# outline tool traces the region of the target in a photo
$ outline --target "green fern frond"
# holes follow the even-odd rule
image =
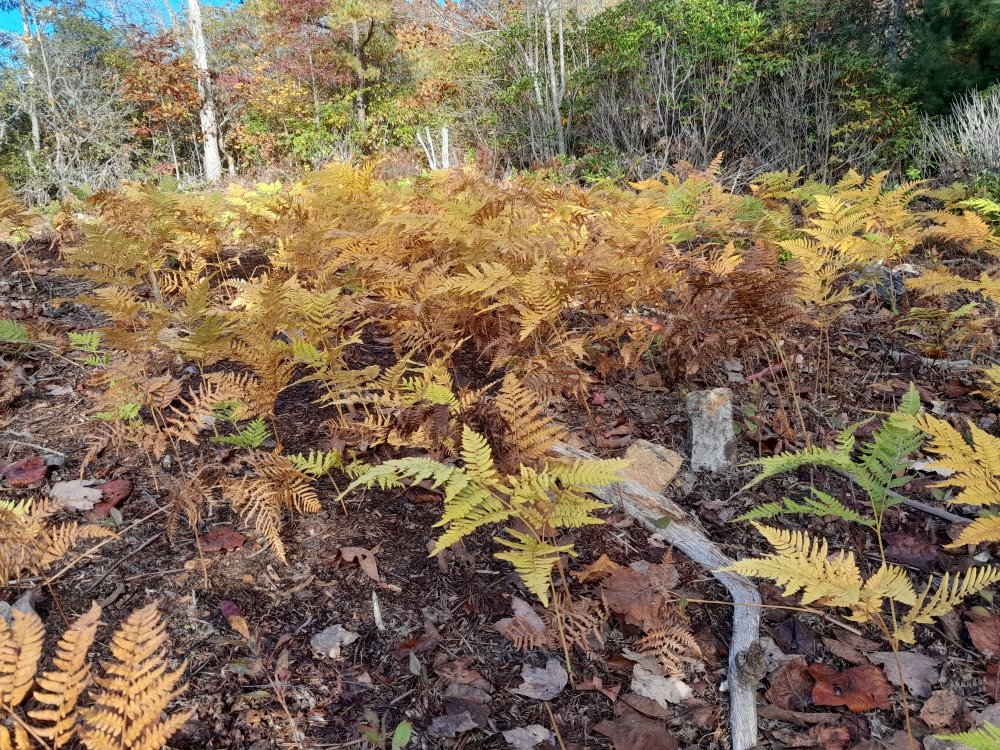
[[[230,444],[249,450],[254,450],[272,436],[263,417],[257,417],[244,428],[233,435],[212,437],[210,442]]]
[[[30,339],[25,328],[17,322],[4,319],[0,319],[0,342],[23,342],[28,343]]]
[[[1000,729],[989,722],[985,722],[982,727],[976,730],[949,735],[933,735],[940,740],[959,742],[975,750],[1000,750]]]
[[[784,514],[812,515],[821,517],[832,516],[859,523],[866,526],[873,527],[877,524],[872,520],[863,518],[855,511],[846,507],[837,499],[823,492],[811,487],[814,498],[806,498],[800,503],[785,497],[781,503],[772,503],[764,504],[733,520],[736,521],[757,520],[771,518]]]
[[[71,332],[67,334],[71,344],[75,350],[94,353],[98,350],[101,340],[101,332],[92,330],[82,334]]]
[[[332,450],[326,453],[319,451],[310,450],[308,457],[299,454],[288,457],[297,470],[314,477],[320,477],[328,473],[333,469],[343,469],[342,457],[338,450]]]

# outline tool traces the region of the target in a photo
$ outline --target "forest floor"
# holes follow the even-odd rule
[[[166,620],[174,666],[187,662],[189,687],[178,702],[198,712],[170,744],[178,748],[360,747],[364,711],[375,711],[390,729],[408,719],[422,747],[516,748],[502,732],[535,725],[545,728],[538,748],[726,748],[728,741],[725,665],[732,616],[723,587],[683,555],[673,551],[677,595],[681,595],[703,658],[689,672],[690,697],[666,709],[629,691],[633,662],[623,657],[638,629],[618,618],[591,656],[571,651],[572,682],[549,701],[518,694],[523,668],[566,660],[562,649],[519,650],[493,627],[527,594],[510,567],[492,557],[499,548],[485,531],[435,559],[427,556],[440,514],[440,498],[416,491],[352,493],[343,509],[329,479],[317,484],[323,512],[296,516],[285,530],[288,565],[282,565],[220,504],[206,523],[247,533],[234,550],[201,553],[187,526],[170,543],[159,504],[177,467],[151,460],[140,452],[118,457],[108,452],[86,465],[83,477],[101,482],[126,478],[135,486],[120,506],[121,535],[89,554],[70,553],[68,570],[50,583],[36,579],[36,607],[51,635],[96,600],[111,627],[136,608],[157,600]],[[722,364],[683,386],[666,387],[653,372],[597,386],[587,407],[567,402],[554,415],[570,429],[570,442],[604,457],[620,455],[638,438],[686,453],[685,388],[726,386],[732,388],[739,432],[739,464],[779,451],[803,429],[819,444],[848,424],[894,408],[912,380],[927,408],[968,417],[990,433],[1000,434],[997,410],[974,393],[976,384],[959,369],[927,364],[910,349],[886,306],[871,294],[859,300],[831,334],[830,359],[819,359],[815,332],[803,331],[787,349],[805,374],[822,368],[822,394],[805,376],[791,387],[781,369],[747,381],[769,363]],[[762,629],[772,677],[759,692],[763,736],[770,747],[905,748],[904,707],[897,689],[888,707],[850,713],[846,708],[809,708],[813,677],[800,668],[799,655],[842,672],[889,648],[878,632],[833,618],[769,608]],[[26,499],[56,482],[80,478],[95,393],[78,363],[42,348],[4,356],[20,392],[0,418],[0,466],[38,455],[52,464],[41,484],[24,487],[0,486],[2,500]],[[908,702],[915,737],[969,726],[957,709],[942,720],[943,690],[974,711],[992,710],[986,691],[997,689],[997,671],[963,626],[969,619],[992,622],[997,608],[981,600],[978,607],[919,630]],[[734,559],[764,546],[746,525],[729,522],[750,508],[816,487],[843,498],[853,496],[850,485],[836,475],[810,471],[779,477],[741,493],[755,468],[742,466],[723,476],[680,474],[667,494],[698,515],[709,537]],[[29,270],[9,248],[0,254],[0,319],[31,320],[54,338],[99,324],[92,311],[62,299],[76,296],[87,284],[61,275],[59,249],[44,241],[28,247]],[[625,514],[601,513],[604,522],[574,534],[580,556],[568,562],[573,595],[601,599],[601,581],[580,582],[601,555],[646,574],[669,552],[661,541]],[[963,571],[974,563],[967,551],[941,551],[950,538],[948,522],[898,505],[886,513],[887,558],[919,574]],[[321,447],[331,440],[309,383],[282,392],[271,428],[287,454]],[[262,677],[228,668],[249,656],[227,623],[221,603],[235,603],[271,658],[283,647],[291,653],[283,709]],[[359,636],[336,658],[314,652],[310,638],[336,623]],[[810,521],[834,548],[856,548],[863,535],[843,521]],[[184,453],[218,465],[218,481],[226,481],[232,449],[206,441]],[[392,363],[392,350],[371,340],[352,355],[351,366]],[[476,726],[435,738],[427,732],[434,719],[466,712]],[[944,509],[928,475],[902,490],[910,497]],[[339,552],[344,548],[364,548],[378,564],[378,582]],[[456,357],[458,379],[480,385],[490,378],[481,364]],[[878,556],[859,549],[859,564],[868,576]],[[781,604],[773,587],[761,586],[766,603]],[[23,586],[4,590],[9,603],[25,592]],[[307,738],[294,740],[289,712]],[[827,716],[818,724],[800,712]]]

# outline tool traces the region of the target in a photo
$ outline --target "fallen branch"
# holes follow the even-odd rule
[[[649,529],[656,532],[694,561],[707,568],[718,581],[724,585],[734,602],[733,629],[730,645],[728,689],[730,693],[730,725],[733,750],[748,750],[757,745],[757,717],[756,690],[760,674],[747,666],[759,659],[759,629],[762,602],[757,587],[741,575],[716,571],[733,563],[708,537],[697,517],[666,497],[632,479],[605,487],[590,488],[593,494],[638,520]],[[557,454],[583,459],[595,459],[594,455],[559,442],[554,449]],[[664,529],[659,525],[665,517],[671,520]]]

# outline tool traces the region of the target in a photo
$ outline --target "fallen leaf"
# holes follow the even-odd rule
[[[470,711],[466,710],[460,713],[443,716],[434,717],[427,731],[429,735],[435,738],[453,738],[467,731],[479,728],[479,724],[473,719]]]
[[[867,658],[863,653],[846,643],[832,638],[823,637],[822,642],[832,654],[854,665],[861,665],[870,663]]]
[[[773,628],[776,643],[786,652],[791,652],[816,659],[822,657],[822,650],[819,637],[815,632],[802,623],[794,616]]]
[[[932,693],[925,703],[920,713],[920,718],[933,730],[940,733],[955,733],[967,731],[972,724],[972,715],[965,698],[944,690],[937,690]]]
[[[440,663],[435,662],[434,671],[445,683],[469,684],[485,678],[478,671],[469,669],[474,661],[471,657],[448,662],[444,661]]]
[[[209,553],[220,552],[224,550],[231,551],[242,547],[246,540],[245,536],[237,532],[230,526],[219,526],[200,537],[200,549],[204,552]]]
[[[931,694],[932,686],[938,682],[940,678],[938,667],[944,660],[938,657],[932,657],[912,652],[899,652],[898,657],[907,690],[917,698],[928,698]],[[891,652],[875,652],[869,655],[869,660],[884,667],[885,675],[892,684],[899,686],[901,682],[896,660],[897,656]]]
[[[314,651],[332,658],[340,658],[342,647],[356,641],[361,636],[357,633],[346,629],[341,624],[335,624],[310,637],[310,644]]]
[[[873,664],[853,667],[839,673],[824,664],[814,664],[809,667],[809,672],[816,680],[812,694],[814,704],[818,706],[847,706],[850,711],[858,713],[870,711],[875,708],[890,709],[889,697],[892,691],[881,670]]]
[[[93,489],[100,490],[102,497],[102,504],[107,503],[114,507],[127,498],[132,492],[134,487],[133,482],[127,479],[117,479],[98,485]]]
[[[790,747],[803,748],[809,748],[816,747],[825,750],[843,750],[851,741],[851,734],[845,726],[833,726],[820,724],[814,726],[807,732],[799,732],[777,729],[771,732],[772,736],[780,742]]]
[[[885,555],[888,560],[913,567],[925,573],[932,573],[940,562],[940,554],[935,546],[924,539],[901,531],[884,534],[886,545]]]
[[[701,651],[702,659],[712,666],[719,664],[723,658],[729,654],[728,646],[711,632],[707,627],[694,633],[694,638]]]
[[[675,738],[668,733],[665,724],[635,712],[630,711],[611,721],[603,721],[593,727],[593,730],[611,739],[615,750],[677,750],[678,744]]]
[[[838,722],[850,716],[838,713],[826,712],[807,712],[787,710],[774,705],[763,705],[758,707],[758,716],[767,719],[783,721],[805,727],[824,723],[829,724]]]
[[[615,450],[632,445],[633,439],[629,436],[616,436],[608,438],[597,436],[592,438],[592,442],[596,448],[607,450]]]
[[[683,707],[677,718],[682,722],[703,730],[713,730],[718,724],[722,709],[720,705],[696,698],[691,698],[682,702]]]
[[[634,694],[630,692],[619,696],[619,701],[634,710],[653,718],[666,720],[674,717],[674,711],[665,708],[656,701],[646,696]]]
[[[607,697],[614,703],[621,688],[620,684],[610,688],[605,688],[600,677],[595,675],[587,679],[576,684],[577,691],[596,691],[601,693]]]
[[[976,711],[972,713],[973,719],[975,724],[980,727],[987,721],[995,726],[1000,726],[1000,703],[994,703],[986,706],[982,711]]]
[[[441,635],[431,622],[425,620],[425,632],[422,636],[404,641],[399,647],[390,653],[391,657],[398,660],[408,657],[411,654],[419,654],[428,652],[433,650],[441,642]]]
[[[78,480],[80,479],[55,483],[48,493],[51,499],[61,503],[66,509],[80,511],[88,511],[93,509],[94,505],[102,499],[101,491],[93,487],[94,480]]]
[[[358,547],[343,547],[338,550],[342,559],[348,562],[357,562],[360,566],[362,570],[370,579],[379,582],[379,576],[377,562],[374,556],[369,550]]]
[[[636,388],[642,391],[667,391],[663,384],[662,377],[658,371],[647,375],[639,373],[635,377],[635,384]]]
[[[836,633],[836,639],[854,648],[863,653],[867,653],[879,650],[883,646],[875,641],[863,637],[847,631],[842,631],[838,630]]]
[[[641,664],[637,664],[633,669],[632,681],[630,688],[633,693],[653,699],[663,708],[667,708],[669,704],[675,704],[692,697],[693,693],[692,689],[680,679],[663,675],[657,668],[650,669]]]
[[[625,622],[638,626],[646,632],[666,624],[665,617],[670,600],[667,591],[677,585],[680,577],[671,562],[649,565],[647,572],[641,573],[631,568],[621,568],[601,583],[603,597],[611,610],[624,618]]]
[[[977,649],[988,658],[1000,656],[1000,616],[991,616],[967,623],[967,627],[970,638]]]
[[[592,396],[591,403],[598,406],[605,405],[607,398],[606,394],[602,392],[598,392]]]
[[[38,456],[33,456],[10,464],[0,469],[0,476],[3,476],[12,487],[25,487],[40,481],[44,478],[47,470],[44,459]]]
[[[568,673],[557,658],[549,658],[544,669],[537,668],[526,665],[522,665],[522,684],[512,692],[528,697],[543,700],[551,700],[559,694],[568,682]]]
[[[801,711],[812,704],[812,696],[815,679],[810,672],[804,657],[797,657],[777,669],[769,675],[770,686],[766,693],[767,699],[774,705],[786,710]]]
[[[985,676],[986,695],[995,701],[1000,701],[1000,673],[1000,663],[995,662],[987,665]]]
[[[233,602],[224,600],[219,602],[220,610],[227,619],[230,626],[248,640],[250,639],[250,635],[248,625],[245,620],[239,607]]]
[[[800,657],[793,655],[786,655],[778,646],[770,636],[761,636],[758,640],[758,644],[761,648],[768,674],[774,673],[778,669]]]
[[[593,564],[582,566],[581,570],[574,571],[570,574],[581,583],[591,583],[600,581],[610,576],[615,572],[620,570],[620,566],[615,563],[609,558],[607,554],[602,554]]]
[[[509,746],[515,750],[530,750],[540,743],[554,739],[554,735],[546,728],[540,725],[535,724],[524,727],[519,727],[509,730],[503,731],[502,734]]]
[[[492,701],[492,696],[484,689],[467,684],[463,684],[453,683],[447,687],[444,694],[446,698],[452,698],[479,704],[486,704]]]

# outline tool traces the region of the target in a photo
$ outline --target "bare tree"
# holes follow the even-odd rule
[[[188,0],[192,50],[198,81],[198,87],[201,100],[200,117],[204,150],[204,168],[206,181],[217,182],[222,177],[222,165],[219,151],[218,132],[212,83],[208,66],[207,49],[202,22],[201,8],[199,0]]]

